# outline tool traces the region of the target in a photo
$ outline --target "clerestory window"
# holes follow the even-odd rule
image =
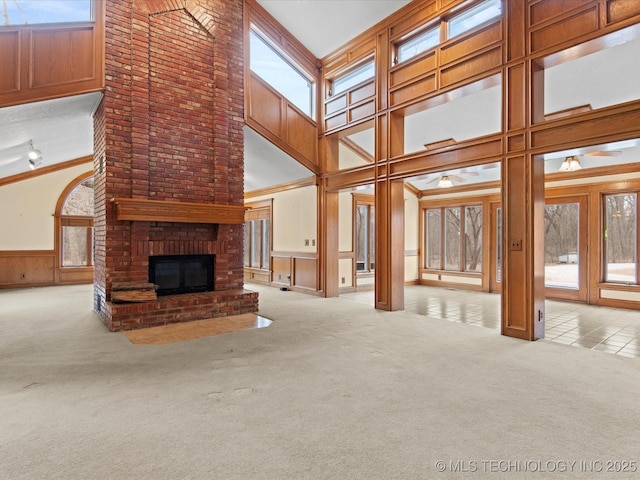
[[[304,72],[301,68],[279,51],[255,30],[250,29],[250,69],[257,75],[286,98],[294,105],[309,117],[313,117],[315,101],[315,83]]]

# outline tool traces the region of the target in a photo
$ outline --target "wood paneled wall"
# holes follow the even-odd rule
[[[4,251],[0,252],[0,288],[10,288],[51,285],[55,284],[55,252],[52,250],[44,250],[40,251],[30,250],[28,251]]]
[[[318,151],[318,119],[308,117],[284,96],[250,70],[249,48],[245,48],[245,120],[248,125],[316,174],[321,173]],[[288,55],[319,84],[319,61],[296,39],[292,36],[255,1],[245,2],[245,45],[249,45],[249,32],[252,25],[257,26],[262,34]]]
[[[402,242],[389,232],[400,222],[403,212],[399,201],[394,202],[394,182],[419,175],[497,161],[502,161],[501,200],[491,196],[494,205],[502,201],[504,228],[504,282],[510,286],[503,293],[503,333],[530,339],[539,338],[544,327],[541,214],[544,204],[544,176],[538,154],[640,137],[640,99],[591,111],[584,110],[544,117],[544,68],[609,47],[611,34],[624,39],[640,38],[640,3],[628,0],[510,0],[502,2],[502,16],[449,40],[443,32],[447,21],[470,3],[463,0],[415,0],[321,60],[319,114],[320,156],[313,171],[321,175],[319,186],[319,225],[318,290],[327,296],[338,295],[340,254],[337,250],[337,191],[375,183],[377,236],[376,307],[394,309],[401,304],[398,260],[394,256]],[[405,154],[403,141],[405,116],[442,104],[453,91],[463,94],[472,88],[487,88],[502,85],[503,130],[485,137],[435,146],[416,153]],[[269,132],[273,141],[308,166],[309,159],[285,142],[287,103],[253,79],[249,94],[262,102],[248,117],[248,123]],[[369,122],[375,126],[375,154],[372,164],[340,171],[335,153],[339,137]],[[441,25],[441,41],[436,47],[398,65],[391,62],[395,45],[425,25]],[[337,95],[328,94],[332,80],[373,59],[376,76]],[[629,302],[635,292],[609,292],[589,273],[589,301],[593,303]],[[275,262],[279,277],[293,276],[293,261],[285,255]],[[266,25],[280,31],[272,37],[283,46],[290,38],[278,24],[267,21]],[[590,226],[590,265],[598,239]],[[489,289],[489,282],[485,278],[474,288]],[[258,8],[254,9],[260,19],[269,18]],[[447,276],[436,281],[461,281]],[[492,216],[493,207],[486,208],[487,219]],[[595,201],[590,193],[590,210]],[[593,212],[589,225],[596,223]]]
[[[25,103],[101,90],[104,86],[104,0],[94,0],[94,21],[89,23],[4,26],[0,32],[0,57],[3,63],[0,72],[0,107]]]

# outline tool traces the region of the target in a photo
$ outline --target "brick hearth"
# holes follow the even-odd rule
[[[94,307],[110,330],[129,329],[258,311],[257,293],[243,290],[243,116],[243,39],[242,0],[132,0],[106,3],[105,95],[94,117],[94,171],[96,182],[95,255],[95,292]],[[110,301],[112,283],[148,282],[149,255],[176,255],[180,254],[215,255],[214,291],[162,297],[146,303],[115,304]]]

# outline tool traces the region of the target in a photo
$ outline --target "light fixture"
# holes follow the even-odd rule
[[[438,183],[438,188],[448,188],[453,186],[453,184],[449,176],[445,175],[443,176],[442,176]]]
[[[579,160],[578,156],[570,156],[565,158],[560,167],[559,171],[563,172],[576,171],[581,169],[582,167]]]
[[[38,167],[42,164],[42,152],[39,150],[34,148],[32,140],[29,140],[29,144],[28,159],[29,167],[33,170]]]
[[[28,156],[30,160],[34,160],[34,161],[41,157],[42,155],[41,151],[34,148],[33,144],[31,139],[29,142],[29,149]]]
[[[39,158],[33,159],[29,158],[28,163],[29,161],[29,166],[31,170],[34,170],[41,165],[42,165],[43,159],[42,161],[42,157],[37,157]]]

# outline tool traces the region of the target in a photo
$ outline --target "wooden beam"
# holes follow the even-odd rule
[[[115,206],[117,220],[144,221],[188,223],[225,224],[243,224],[245,207],[241,206],[169,201],[123,198],[113,198],[112,201]]]

